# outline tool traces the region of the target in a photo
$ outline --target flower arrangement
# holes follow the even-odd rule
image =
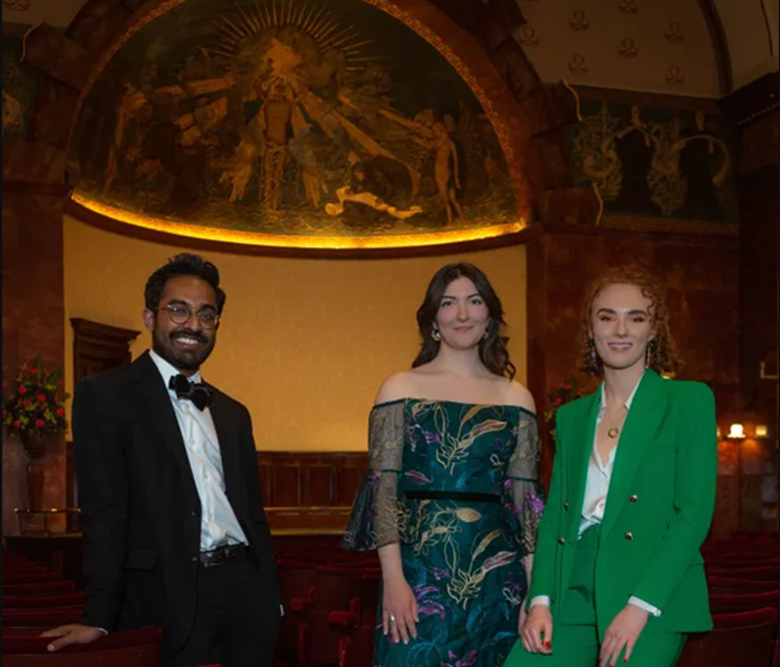
[[[545,411],[545,420],[548,427],[551,439],[554,443],[556,437],[555,420],[556,413],[561,406],[583,396],[583,393],[577,388],[574,376],[571,376],[568,381],[560,384],[548,394],[547,408]]]
[[[24,439],[34,437],[59,434],[67,430],[68,424],[65,414],[65,401],[70,397],[65,391],[65,383],[59,368],[46,372],[39,354],[33,361],[22,364],[12,385],[3,380],[2,422],[11,434],[16,433]]]

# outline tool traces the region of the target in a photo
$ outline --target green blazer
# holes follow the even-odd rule
[[[708,532],[714,509],[717,468],[717,443],[714,397],[709,387],[698,382],[666,380],[653,371],[646,371],[637,389],[619,439],[601,533],[595,580],[596,613],[600,637],[632,595],[662,610],[660,618],[651,616],[644,631],[675,632],[697,632],[712,629],[707,587],[700,548]],[[550,595],[552,614],[564,602],[574,558],[601,391],[561,406],[556,418],[557,444],[548,500],[538,531],[529,600],[538,595]]]

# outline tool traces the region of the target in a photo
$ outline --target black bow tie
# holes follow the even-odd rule
[[[175,391],[178,399],[189,399],[199,410],[203,411],[209,404],[213,397],[213,389],[203,383],[194,383],[189,381],[186,376],[180,374],[170,378],[169,388]]]

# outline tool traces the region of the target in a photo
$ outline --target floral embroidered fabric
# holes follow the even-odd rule
[[[502,664],[516,640],[519,606],[526,594],[526,575],[521,559],[534,551],[537,527],[544,505],[538,474],[540,447],[536,417],[515,406],[474,405],[453,402],[406,399],[377,406],[372,410],[369,427],[369,470],[359,491],[342,544],[347,549],[368,550],[399,542],[405,577],[416,594],[419,614],[418,638],[407,645],[393,643],[377,630],[374,667],[495,667]],[[447,500],[447,491],[459,499]],[[427,492],[437,499],[424,498]]]

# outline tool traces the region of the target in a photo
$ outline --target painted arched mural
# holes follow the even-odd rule
[[[170,0],[136,24],[95,69],[81,100],[69,148],[69,177],[75,185],[74,199],[85,207],[131,224],[203,238],[262,245],[314,248],[411,246],[488,237],[518,231],[523,225],[516,200],[517,178],[500,124],[467,67],[426,27],[384,0]]]

